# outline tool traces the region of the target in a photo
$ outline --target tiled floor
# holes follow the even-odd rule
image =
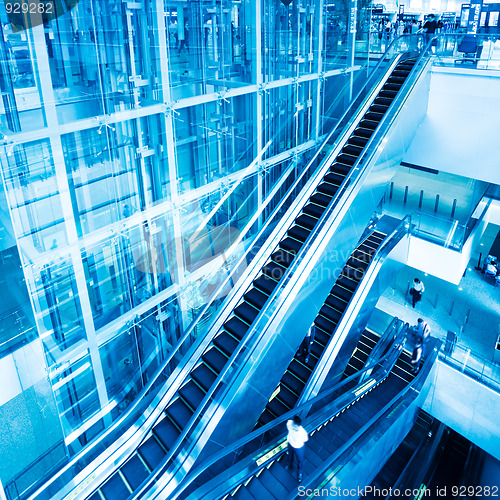
[[[432,330],[431,335],[438,337],[445,341],[448,330],[458,334],[458,342],[453,354],[454,358],[493,378],[500,380],[500,365],[493,364],[495,342],[499,333],[500,315],[500,287],[495,287],[491,281],[485,279],[484,275],[472,267],[477,264],[477,259],[473,258],[464,277],[458,286],[449,283],[406,266],[385,291],[376,306],[383,311],[416,325],[417,317],[423,317],[429,324]],[[419,277],[424,283],[426,289],[422,299],[413,310],[407,291],[414,277]]]

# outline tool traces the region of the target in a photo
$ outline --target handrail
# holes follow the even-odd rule
[[[363,162],[369,163],[377,148],[373,146],[375,138],[384,135],[395,119],[394,109],[399,109],[408,96],[402,91],[389,108],[362,153],[341,185],[322,216],[314,231],[306,240],[290,266],[262,309],[249,330],[219,376],[218,381],[204,399],[191,421],[194,422],[203,412],[203,423],[197,431],[197,436],[191,436],[189,449],[183,450],[184,461],[188,460],[192,461],[192,454],[196,448],[197,440],[208,426],[214,426],[215,422],[212,418],[217,414],[223,398],[231,388],[227,387],[218,401],[213,404],[210,410],[204,406],[212,404],[211,397],[222,385],[226,384],[226,374],[230,372],[233,380],[239,375],[246,363],[253,355],[257,342],[248,348],[249,340],[255,331],[260,331],[259,338],[265,333],[269,320],[286,300],[290,289],[289,284],[297,274],[297,270],[302,266],[306,256],[314,245],[318,246],[328,238],[327,223],[332,217],[333,213],[339,213],[346,204],[360,181],[362,169],[358,165]],[[412,52],[400,53],[393,58],[389,66],[390,70],[383,75],[367,97],[363,101],[361,109],[353,102],[350,108],[356,106],[355,115],[351,117],[341,136],[335,142],[335,146],[323,161],[322,166],[301,193],[301,198],[308,199],[317,183],[329,167],[330,163],[337,155],[343,145],[376,96],[402,55],[408,55]],[[150,484],[162,475],[153,488],[160,489],[165,481],[179,482],[173,479],[178,471],[186,472],[183,464],[177,463],[172,471],[161,467],[146,481]],[[286,214],[285,230],[294,219],[303,202],[299,198]],[[416,75],[414,67],[403,87],[407,90],[413,85],[411,75]],[[136,492],[137,497],[141,496],[147,488],[146,484]],[[424,56],[423,52],[415,66],[418,67]],[[185,429],[183,435],[187,435],[189,429]],[[423,68],[418,71],[418,78]],[[284,291],[288,286],[288,292]]]
[[[305,413],[313,406],[326,399],[343,387],[377,366],[380,366],[394,356],[395,352],[399,352],[402,348],[405,342],[409,325],[395,317],[389,326],[386,330],[392,330],[394,322],[407,328],[401,328],[398,335],[393,344],[393,349],[387,352],[381,357],[368,364],[360,370],[339,382],[332,387],[309,400],[295,407],[291,410],[281,416],[237,440],[229,446],[217,452],[199,465],[195,470],[191,472],[186,481],[177,488],[173,495],[169,496],[170,500],[175,500],[203,473],[220,460],[252,441],[284,423],[295,415]],[[333,401],[328,402],[328,406],[324,408],[324,413],[328,413],[328,419],[332,416],[328,411],[329,407],[334,405],[335,401],[344,395],[341,395]],[[351,401],[344,403],[338,411],[342,411],[342,407],[346,407],[350,405]],[[361,393],[354,399],[359,399]],[[390,373],[386,365],[387,374]],[[265,455],[265,451],[260,454]]]
[[[374,78],[380,76],[376,73],[382,66],[386,57],[388,57],[398,42],[398,40],[394,40],[384,55],[377,64],[351,104],[324,141],[314,156],[312,157],[307,166],[296,179],[290,188],[290,193],[299,188],[307,171],[315,166],[315,162],[323,148],[328,145],[335,132],[338,132],[344,120],[358,108],[358,100],[363,97],[363,93],[372,82]],[[114,431],[118,430],[130,416],[134,410],[139,408],[142,399],[139,396],[126,413],[93,443],[84,449],[81,454],[76,455],[69,463],[31,497],[32,499],[36,498],[51,484],[64,474],[71,470],[85,454],[100,444]],[[185,342],[193,332],[203,315],[211,305],[207,304],[200,312],[198,316],[182,336],[178,343],[168,355],[166,359],[145,388],[141,391],[145,397],[163,375],[164,370],[168,367],[170,362],[179,352]],[[271,234],[267,240],[266,245],[262,247],[256,257],[246,271],[246,279],[240,279],[244,284],[256,269],[259,261],[275,247],[281,232],[277,227]],[[227,305],[221,310],[220,314],[211,324],[207,331],[216,330],[215,326],[220,322],[220,317],[224,315],[228,310],[231,304],[236,301],[238,292],[242,293],[240,287],[238,290],[234,289],[227,298]],[[265,233],[265,231],[288,200],[288,196],[286,196],[275,209],[264,225],[259,235]],[[190,347],[192,354],[200,349],[203,344],[208,344],[211,340],[211,336],[215,335],[216,331],[212,331],[211,335],[201,338]],[[178,365],[169,379],[179,380],[182,369],[189,363],[186,361]],[[344,133],[340,137],[335,140],[333,150],[338,149],[339,145],[345,137]],[[220,286],[219,291],[223,290],[230,280],[232,275],[231,273]],[[232,358],[233,362],[238,353],[243,350],[245,340],[244,338],[238,350]],[[301,200],[297,199],[288,212],[293,212],[293,207],[296,211]],[[307,185],[311,186],[314,180],[318,181],[318,172],[316,172],[316,176],[310,179]],[[253,248],[251,246],[240,260],[242,262]],[[177,449],[173,448],[167,456],[171,457]],[[365,106],[371,95],[368,95],[363,101]],[[287,222],[291,223],[294,220],[289,216]],[[215,392],[215,388],[207,398],[207,400]],[[204,405],[202,404],[199,408],[198,416]],[[219,377],[221,381],[227,370]],[[185,436],[190,428],[187,428],[183,434]],[[330,158],[328,156],[322,163],[322,164]],[[182,439],[180,437],[177,442],[180,443]],[[192,421],[197,420],[195,415]],[[149,431],[145,430],[144,434]],[[165,460],[169,460],[166,456]]]
[[[417,376],[408,384],[364,425],[352,436],[350,440],[345,443],[330,457],[325,461],[323,465],[310,476],[306,478],[305,482],[301,485],[308,489],[313,488],[318,482],[325,471],[329,471],[329,475],[328,480],[336,473],[335,462],[359,439],[385,414],[393,407],[398,400],[402,400],[411,391],[417,391],[414,386],[423,385],[423,374],[427,374],[437,357],[441,342],[435,338],[433,342],[434,347],[432,352],[424,362]],[[287,500],[295,499],[295,495],[287,497]]]

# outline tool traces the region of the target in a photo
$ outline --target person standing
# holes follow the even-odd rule
[[[426,46],[427,45],[433,37],[435,34],[437,26],[437,22],[435,20],[435,16],[432,14],[430,14],[427,20],[423,26],[423,32],[425,33],[424,38]],[[435,47],[434,43],[433,41],[432,47]]]
[[[416,303],[420,301],[422,297],[422,295],[425,290],[425,288],[422,282],[422,281],[415,277],[413,285],[411,288],[409,292],[412,297],[412,307],[415,308]]]
[[[300,347],[300,355],[304,360],[306,364],[308,363],[313,343],[314,343],[316,331],[316,327],[314,323],[313,323],[308,332],[306,336],[303,340]]]
[[[426,344],[428,344],[430,340],[430,333],[431,329],[427,322],[425,322],[422,318],[418,318],[416,328],[415,326],[416,343],[422,345],[422,356],[425,356]]]
[[[301,425],[302,422],[299,416],[295,415],[292,419],[287,421],[287,425],[288,435],[287,434],[288,451],[287,462],[285,468],[288,470],[293,464],[295,458],[298,465],[297,478],[300,483],[302,480],[302,474],[305,448],[304,446],[308,439],[308,434]]]

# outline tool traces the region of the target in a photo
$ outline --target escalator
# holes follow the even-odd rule
[[[368,329],[365,329],[346,367],[342,376],[342,379],[346,378],[354,374],[363,368],[374,347],[380,339],[380,336],[376,333]]]
[[[299,399],[304,388],[317,365],[341,318],[365,273],[373,257],[386,235],[378,231],[372,231],[357,247],[352,253],[314,321],[316,332],[309,359],[307,363],[302,359],[300,346],[273,394],[275,396],[269,401],[258,420],[256,427],[266,424],[293,408]]]
[[[397,491],[398,481],[407,468],[412,466],[413,460],[426,442],[433,434],[431,429],[435,426],[435,421],[430,415],[421,410],[414,425],[404,440],[398,447],[374,479],[367,490],[362,497],[363,499],[374,500],[380,497],[379,490],[384,490],[389,491],[390,488]]]
[[[330,203],[340,190],[347,187],[349,180],[343,183],[416,63],[416,59],[404,59],[397,64],[367,111],[359,121],[356,127],[335,159],[328,159],[331,164],[329,170],[318,184],[315,191],[304,204],[301,211],[257,275],[230,316],[213,338],[186,377],[147,436],[126,461],[89,497],[93,500],[109,500],[128,497],[142,484],[159,465],[165,466],[165,461],[171,459],[169,452],[174,449],[177,441],[216,384],[217,377],[227,367],[228,361],[237,349],[256,318],[281,280]],[[336,326],[335,317],[339,316],[357,287],[359,270],[368,265],[353,255],[330,295],[333,307],[325,303],[315,324],[329,337]],[[380,236],[370,235],[372,239],[355,251],[360,256],[373,251]]]
[[[395,413],[397,407],[402,405],[396,401],[405,389],[411,389],[417,376],[411,372],[411,352],[402,350],[386,377],[374,378],[350,389],[352,398],[345,398],[345,393],[331,404],[338,409],[325,417],[317,418],[312,414],[308,420],[313,422],[313,427],[304,424],[309,433],[303,467],[305,481],[325,465],[328,459],[347,448],[353,443],[376,416],[388,411],[388,418]],[[206,465],[200,465],[200,480],[191,479],[199,485],[197,489],[188,486],[174,496],[175,500],[188,498],[194,500],[199,498],[210,499],[227,498],[244,500],[277,499],[286,498],[297,493],[298,481],[296,471],[286,468],[286,440],[282,436],[256,452],[247,444],[236,451],[230,451],[240,462],[223,470],[220,463],[214,460]],[[285,428],[286,418],[291,418],[292,412],[288,412],[287,417],[278,419],[276,427],[264,433],[271,434],[281,427]],[[437,350],[429,360],[425,369],[420,371],[422,383],[437,355]],[[425,424],[420,427],[420,421],[412,440],[417,441],[419,436],[426,432]],[[211,470],[218,470],[217,474],[210,481],[205,473]],[[302,410],[307,403],[298,406],[297,411]],[[385,410],[395,404],[392,411]],[[246,454],[241,451],[250,450]]]

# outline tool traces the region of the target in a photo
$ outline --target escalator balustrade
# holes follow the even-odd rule
[[[388,403],[410,382],[414,379],[415,375],[411,373],[411,354],[407,350],[403,350],[388,377],[375,386],[347,408],[332,416],[330,420],[311,432],[306,447],[303,470],[305,478],[323,466],[324,462],[342,446],[378,412]],[[264,465],[251,477],[247,478],[224,497],[236,500],[260,500],[264,498],[276,499],[287,498],[293,491],[297,492],[298,481],[295,468],[285,469],[286,459],[286,454],[282,454],[273,461],[269,461]]]
[[[327,345],[333,335],[340,320],[359,284],[376,251],[386,236],[383,232],[373,231],[352,253],[319,312],[315,320],[316,332],[309,359],[306,364],[302,356],[299,348],[291,362],[258,421],[256,428],[264,425],[292,409],[298,400]],[[368,338],[365,344],[369,344]]]
[[[407,59],[397,65],[389,78],[321,182],[289,229],[229,317],[202,355],[194,369],[190,372],[181,388],[170,402],[146,439],[134,452],[129,460],[117,470],[90,498],[94,500],[105,500],[122,499],[133,493],[137,488],[163,460],[186,427],[208,392],[286,272],[347,176],[413,67],[416,61]],[[357,286],[356,271],[356,256],[350,260],[354,265],[354,271],[346,269],[338,282],[339,300],[346,304]],[[325,305],[317,325],[326,333],[334,322],[333,316],[341,315],[339,309]],[[309,366],[297,366],[294,374],[301,382],[311,371]],[[366,249],[359,248],[360,252],[373,250],[368,243]],[[296,402],[297,393],[292,393],[293,398]],[[320,335],[318,339],[328,340]]]

